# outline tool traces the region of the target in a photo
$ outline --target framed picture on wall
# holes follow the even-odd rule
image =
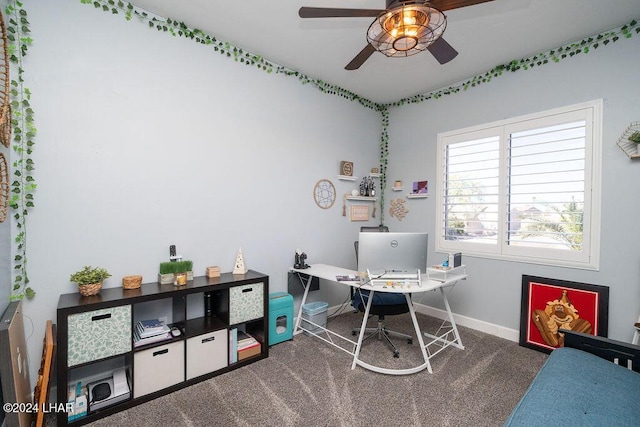
[[[352,205],[350,208],[350,221],[369,221],[369,206],[365,205]]]
[[[428,192],[428,181],[416,181],[418,182],[413,182],[412,190],[412,194],[427,194]]]
[[[588,334],[606,337],[608,333],[608,314],[609,288],[605,286],[523,275],[522,282],[520,335],[519,345],[549,353],[555,348],[562,347],[564,342],[563,329],[567,329]]]

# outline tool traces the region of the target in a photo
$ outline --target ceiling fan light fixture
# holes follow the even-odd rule
[[[369,27],[367,34],[367,40],[376,50],[390,57],[404,57],[413,55],[424,50],[442,35],[446,27],[446,17],[442,12],[425,4],[405,4],[380,14]]]

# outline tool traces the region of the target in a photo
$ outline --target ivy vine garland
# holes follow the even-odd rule
[[[13,181],[11,185],[12,196],[9,204],[12,209],[17,232],[14,240],[16,251],[13,262],[14,275],[11,299],[16,300],[35,297],[35,292],[29,285],[27,270],[27,230],[26,217],[30,208],[34,207],[34,195],[36,184],[33,176],[34,164],[32,157],[35,136],[37,131],[34,124],[34,113],[30,105],[31,92],[24,84],[23,73],[24,75],[23,60],[32,42],[27,15],[22,2],[15,0],[11,0],[4,10],[8,20],[7,34],[10,63],[16,64],[17,78],[11,80],[11,87],[10,91],[12,115],[14,161],[13,166]]]

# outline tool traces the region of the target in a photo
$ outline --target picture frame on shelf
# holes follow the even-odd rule
[[[412,193],[410,194],[428,194],[428,181],[417,181],[412,183]]]
[[[549,353],[556,348],[563,346],[564,340],[562,329],[566,329],[598,336],[607,337],[608,331],[608,320],[609,288],[605,286],[554,279],[523,275],[522,280],[520,335],[519,345],[543,352]]]
[[[353,173],[354,163],[350,161],[341,161],[340,166],[340,170],[339,174],[345,176],[353,176]]]
[[[369,219],[370,207],[366,205],[351,205],[350,208],[350,221],[368,221]]]

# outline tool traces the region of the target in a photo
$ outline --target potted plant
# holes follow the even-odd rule
[[[106,269],[99,267],[84,266],[83,269],[74,273],[70,277],[70,281],[75,282],[78,286],[80,294],[84,296],[89,296],[98,294],[102,286],[102,282],[111,275]]]
[[[629,136],[628,140],[637,144],[640,144],[640,131],[635,131]]]
[[[193,280],[193,262],[189,260],[183,260],[181,261],[173,261],[160,263],[158,279],[158,283],[163,284],[170,284],[170,283],[183,285],[189,280]],[[182,278],[182,274],[186,274],[186,279]],[[180,278],[177,276],[180,275]]]

